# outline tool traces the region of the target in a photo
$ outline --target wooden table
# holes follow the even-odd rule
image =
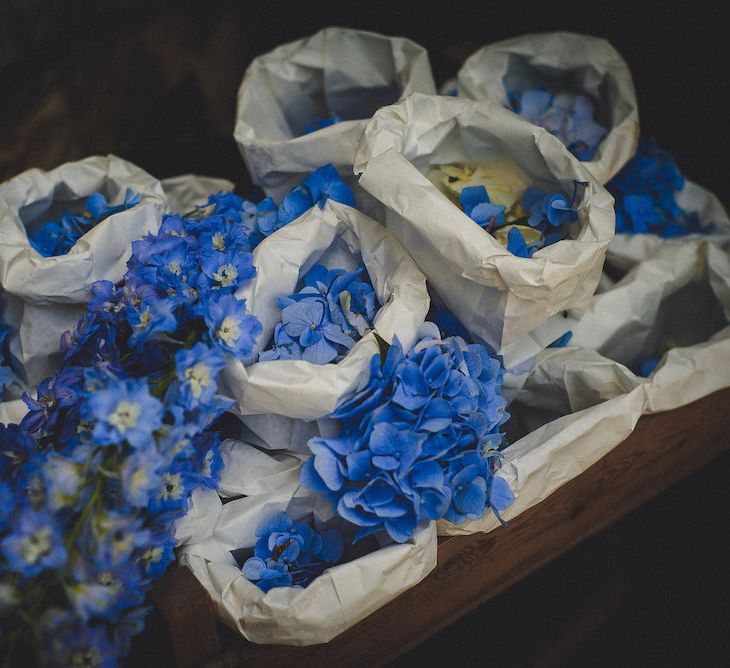
[[[219,626],[211,600],[187,569],[171,569],[154,590],[153,600],[168,628],[178,666],[204,665],[213,668],[248,666],[372,666],[383,665],[411,649],[456,620],[705,465],[730,448],[730,388],[671,412],[642,417],[632,435],[595,465],[552,494],[549,498],[510,521],[509,526],[488,533],[446,538],[440,542],[437,567],[424,581],[325,645],[302,647],[253,645]]]

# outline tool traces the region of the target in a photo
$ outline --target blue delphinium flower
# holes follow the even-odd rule
[[[562,93],[554,95],[543,89],[528,89],[521,94],[509,93],[511,109],[530,122],[546,129],[559,138],[579,160],[588,161],[593,158],[601,142],[607,134],[607,130],[594,120],[594,105],[587,96]]]
[[[669,237],[711,232],[712,226],[703,227],[696,212],[686,212],[676,203],[676,195],[683,189],[685,181],[671,155],[658,147],[654,141],[641,141],[636,154],[612,180],[607,184],[607,188],[614,197],[616,214],[616,233],[654,234]]]
[[[159,400],[151,396],[146,380],[129,378],[122,380],[116,380],[104,388],[96,391],[90,396],[82,412],[85,418],[94,422],[93,439],[97,445],[115,444],[125,440],[134,447],[141,447],[147,444],[154,431],[161,426],[162,421],[163,407]]]
[[[306,126],[303,134],[309,134],[314,132],[331,126],[338,123],[342,120],[336,113],[332,112],[327,118],[319,118]]]
[[[343,542],[341,532],[334,527],[317,532],[310,525],[302,522],[295,523],[284,511],[262,521],[256,529],[257,540],[252,555],[242,563],[242,572],[247,579],[255,583],[264,591],[280,586],[299,586],[306,587],[312,580],[329,566],[339,562],[343,553]],[[245,550],[236,550],[232,552],[235,558],[240,558]]]
[[[256,339],[262,332],[261,323],[253,316],[247,313],[245,301],[237,299],[231,295],[224,294],[208,301],[204,317],[211,338],[215,341],[226,351],[238,357],[247,358],[251,356]]]
[[[275,329],[274,348],[260,353],[259,361],[291,359],[302,359],[319,365],[339,360],[355,345],[356,341],[372,329],[376,313],[377,297],[369,281],[362,280],[365,273],[362,268],[349,273],[341,269],[328,269],[322,265],[314,265],[303,279],[304,287],[298,292],[279,300],[281,311],[281,321]]]
[[[6,562],[8,568],[27,578],[33,577],[45,569],[58,568],[66,562],[66,552],[61,533],[61,526],[57,519],[51,512],[34,510],[26,507],[21,513],[10,532],[0,543],[0,554]]]
[[[29,241],[32,247],[45,257],[64,255],[72,249],[78,239],[100,222],[110,216],[131,208],[140,203],[141,196],[127,189],[122,203],[112,206],[100,191],[93,194],[86,199],[84,205],[85,209],[79,214],[72,214],[64,212],[60,220],[41,223],[29,237]]]
[[[500,362],[481,345],[467,343],[459,337],[442,338],[436,326],[428,322],[422,330],[419,342],[405,355],[396,338],[384,359],[373,357],[369,383],[351,398],[340,404],[332,416],[341,426],[340,436],[312,439],[308,444],[313,456],[302,467],[301,481],[304,486],[328,497],[339,515],[362,528],[356,538],[383,530],[396,542],[407,541],[420,523],[445,517],[458,521],[482,515],[488,506],[498,511],[504,507],[504,490],[501,483],[493,484],[494,461],[502,441],[500,426],[508,418],[500,391],[503,372]],[[489,493],[495,487],[494,504]]]
[[[217,377],[220,371],[226,365],[226,360],[221,352],[201,342],[196,344],[190,349],[183,349],[177,352],[175,359],[177,379],[180,385],[181,404],[190,409],[200,405],[205,405],[215,400],[217,388]]]

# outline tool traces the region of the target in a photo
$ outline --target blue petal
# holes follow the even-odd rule
[[[397,519],[386,519],[384,524],[386,530],[393,540],[399,543],[405,542],[409,540],[415,530],[417,524],[415,515],[409,513]]]
[[[492,485],[490,493],[490,505],[498,511],[502,511],[511,505],[516,498],[505,479],[499,476],[495,476],[492,480]]]

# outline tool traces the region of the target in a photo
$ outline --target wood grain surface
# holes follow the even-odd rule
[[[216,625],[212,606],[203,589],[186,569],[172,569],[157,587],[154,603],[167,621],[178,666],[204,665],[213,668],[244,666],[376,666],[386,664],[573,547],[705,465],[730,448],[730,388],[673,411],[641,418],[633,434],[594,466],[552,494],[549,498],[510,521],[509,526],[487,533],[443,539],[439,547],[438,566],[424,581],[325,645],[302,647],[253,645]]]

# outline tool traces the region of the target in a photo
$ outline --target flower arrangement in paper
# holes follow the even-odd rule
[[[416,345],[405,354],[396,338],[386,353],[372,357],[369,382],[352,397],[342,403],[332,415],[341,428],[339,436],[313,439],[308,443],[313,456],[302,466],[301,481],[304,486],[327,497],[338,515],[360,528],[354,539],[384,531],[394,542],[408,541],[419,524],[443,518],[456,522],[481,516],[489,506],[497,512],[511,503],[512,495],[504,480],[493,475],[503,438],[499,428],[508,416],[500,391],[503,371],[500,361],[479,344],[468,344],[459,337],[442,338],[436,325],[427,322]]]
[[[615,199],[616,229],[617,234],[654,234],[664,237],[674,237],[713,231],[711,227],[702,227],[697,213],[684,211],[677,203],[676,196],[684,188],[685,181],[676,163],[670,154],[657,146],[654,141],[641,141],[636,154],[616,176],[606,186]]]
[[[440,165],[432,168],[427,177],[477,224],[495,237],[498,242],[516,256],[528,258],[537,250],[569,236],[571,225],[579,221],[575,206],[579,195],[577,185],[571,197],[561,192],[547,192],[529,185],[529,180],[513,162],[503,159],[492,163]]]
[[[112,206],[101,192],[95,192],[84,201],[84,209],[81,213],[73,214],[64,210],[60,219],[43,222],[29,236],[29,241],[32,247],[44,257],[51,257],[67,254],[82,236],[100,222],[112,215],[130,209],[141,202],[141,196],[127,189],[122,203]]]
[[[280,298],[281,322],[276,325],[274,333],[274,347],[261,353],[258,361],[301,359],[318,364],[340,361],[360,338],[372,329],[376,313],[377,298],[363,266],[351,272],[340,269],[329,269],[317,263],[304,276],[304,287],[288,297]]]

